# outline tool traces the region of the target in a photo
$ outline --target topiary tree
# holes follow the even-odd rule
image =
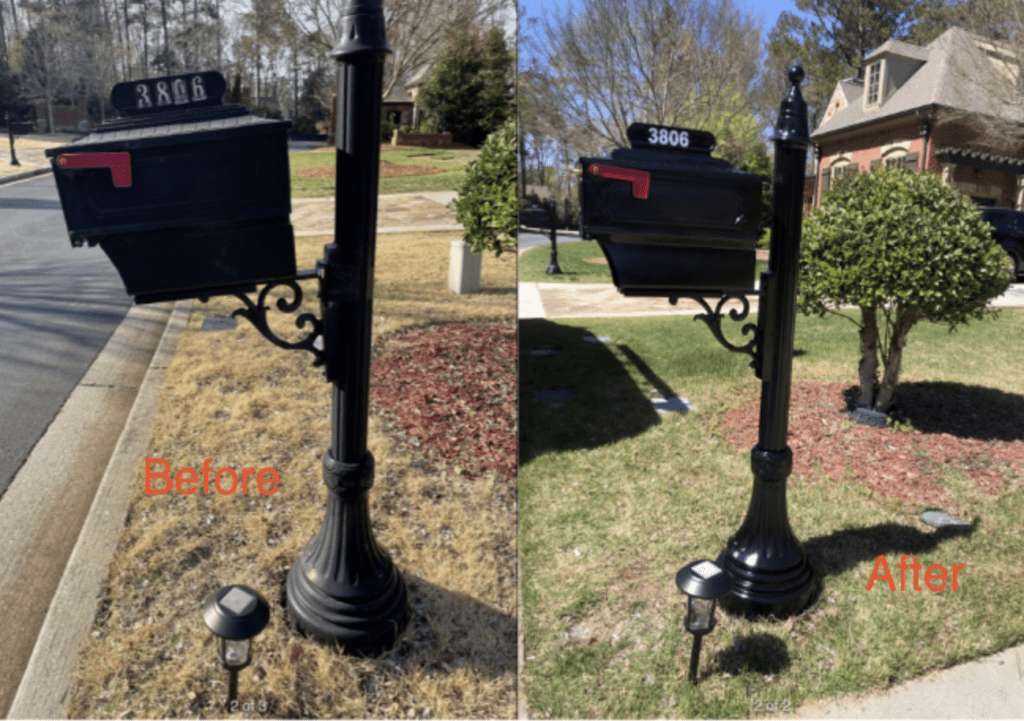
[[[479,158],[468,163],[465,180],[459,190],[459,197],[454,202],[457,213],[457,220],[465,226],[464,240],[471,246],[474,253],[492,249],[499,257],[502,251],[515,249],[518,223],[516,199],[517,162],[516,157],[516,130],[514,117],[509,117],[501,128],[488,136],[481,149]]]
[[[996,313],[986,307],[987,300],[1004,292],[1009,284],[1004,254],[990,236],[991,229],[966,195],[942,182],[938,175],[896,169],[844,177],[824,199],[820,208],[809,215],[803,227],[798,308],[806,314],[836,313],[856,323],[860,334],[859,394],[857,406],[887,413],[897,387],[903,351],[909,331],[919,319],[948,324],[950,331],[970,320]],[[840,305],[860,308],[860,321],[837,311]],[[879,359],[884,373],[878,380]]]

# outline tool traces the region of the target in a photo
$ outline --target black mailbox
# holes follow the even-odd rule
[[[111,100],[124,117],[104,124],[67,146],[48,149],[72,245],[99,245],[112,260],[136,303],[231,293],[266,281],[294,277],[296,270],[293,229],[290,224],[290,186],[286,134],[291,122],[253,117],[243,106],[220,103],[226,84],[218,72],[203,73],[135,81],[114,85]]]
[[[626,296],[667,296],[734,293],[753,290],[763,182],[768,179],[736,168],[726,161],[709,156],[716,143],[713,134],[703,131],[633,123],[626,131],[632,147],[613,150],[610,158],[580,158],[581,235],[598,241],[609,263],[616,286]]]

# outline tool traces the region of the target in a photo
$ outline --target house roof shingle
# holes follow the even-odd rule
[[[1024,106],[998,106],[992,93],[978,92],[978,81],[993,82],[998,78],[998,71],[986,55],[985,44],[991,51],[995,47],[978,37],[954,26],[923,48],[899,41],[889,40],[871,53],[866,60],[892,55],[923,62],[902,85],[897,88],[879,105],[865,110],[862,102],[864,82],[850,79],[838,81],[837,89],[848,103],[824,119],[811,134],[811,138],[819,138],[844,130],[934,105],[975,113],[997,116],[1019,122],[1024,121]],[[837,98],[834,92],[831,103]]]

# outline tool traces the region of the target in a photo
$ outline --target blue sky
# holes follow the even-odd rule
[[[752,0],[748,2],[741,0],[736,0],[736,4],[741,7],[745,6],[760,15],[763,20],[763,32],[765,38],[775,23],[779,15],[784,11],[800,14],[796,7],[794,0]],[[527,17],[540,17],[547,8],[561,4],[563,0],[519,0],[518,5],[526,8]],[[576,0],[578,5],[586,0]]]

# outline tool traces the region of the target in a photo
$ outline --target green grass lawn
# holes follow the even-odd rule
[[[575,241],[565,242],[560,239],[557,245],[557,260],[562,273],[548,276],[546,270],[550,262],[550,245],[532,248],[524,252],[519,259],[519,282],[566,282],[589,283],[612,283],[612,275],[597,241]],[[758,277],[761,272],[767,269],[767,261],[758,261],[756,272]]]
[[[929,671],[992,653],[1024,639],[1021,512],[1024,508],[1024,471],[1019,463],[1008,471],[1007,490],[993,499],[966,482],[963,469],[932,458],[937,481],[953,495],[961,517],[979,520],[973,534],[934,535],[900,502],[871,494],[856,482],[809,477],[789,480],[788,518],[824,585],[813,607],[786,621],[740,619],[718,612],[719,627],[704,639],[698,686],[686,684],[691,638],[682,627],[686,599],[675,590],[674,573],[689,560],[716,557],[744,518],[751,491],[750,451],[725,441],[721,418],[760,384],[747,366],[748,357],[721,349],[704,326],[687,318],[664,318],[520,322],[520,556],[525,657],[521,688],[532,716],[543,718],[743,718],[767,711],[769,703],[795,711],[809,702],[855,692],[876,692]],[[901,382],[942,382],[994,393],[1021,409],[1020,359],[1024,354],[1024,311],[1013,310],[950,334],[941,326],[921,323],[910,332]],[[793,382],[856,383],[857,335],[847,320],[797,317]],[[924,565],[966,563],[958,592],[865,590],[877,556],[884,554],[894,566],[901,551],[918,556]],[[650,401],[653,388],[686,397],[696,409],[686,414],[656,414]],[[609,337],[606,343],[584,342],[586,335]]]
[[[382,173],[380,180],[379,193],[386,194],[425,191],[439,191],[458,190],[464,178],[466,164],[480,153],[476,150],[418,148],[407,150],[391,150],[384,146],[381,153],[382,162],[398,165],[439,167],[443,172],[434,174],[387,177]],[[334,179],[335,153],[331,151],[308,151],[289,154],[291,178],[292,197],[299,198],[333,196],[335,185]],[[324,177],[303,177],[297,173],[325,168]]]

